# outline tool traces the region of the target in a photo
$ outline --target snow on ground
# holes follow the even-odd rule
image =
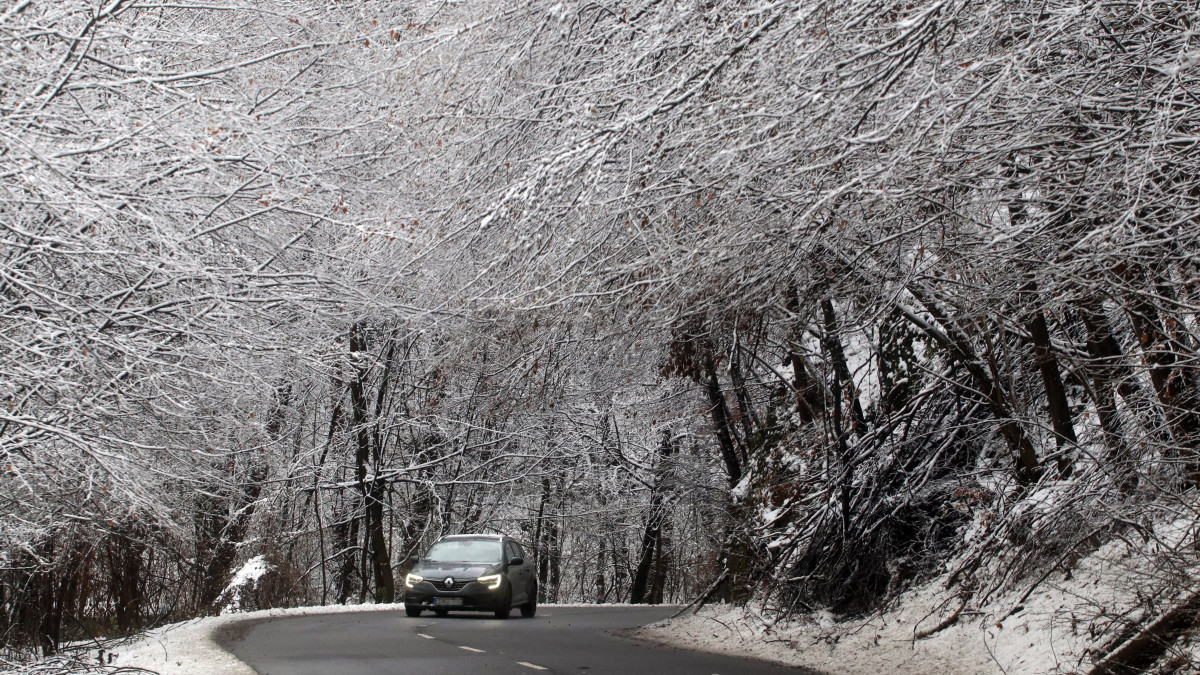
[[[809,614],[779,624],[752,609],[715,605],[634,631],[634,637],[655,643],[758,658],[815,669],[832,674],[863,675],[989,674],[1064,674],[1090,671],[1095,651],[1114,639],[1116,632],[1143,613],[1146,598],[1167,580],[1152,551],[1131,549],[1123,540],[1115,540],[1069,569],[1056,569],[1022,602],[1023,593],[1036,579],[1029,579],[982,607],[968,603],[954,624],[921,640],[914,636],[937,627],[962,604],[953,591],[945,590],[945,576],[902,595],[890,610],[865,618],[836,622],[828,614]],[[1159,609],[1171,606],[1173,596],[1160,598]]]
[[[253,619],[354,612],[398,610],[403,608],[402,604],[371,604],[367,605],[337,605],[266,610],[240,613],[230,613],[172,624],[150,631],[141,639],[111,650],[117,654],[112,664],[144,669],[165,675],[255,675],[253,670],[217,644],[214,637],[219,631],[235,623]]]

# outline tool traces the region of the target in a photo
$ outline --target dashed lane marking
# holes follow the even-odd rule
[[[434,636],[428,635],[429,634],[418,633],[417,635],[423,638],[428,639],[435,639]]]
[[[485,650],[477,649],[472,647],[466,646],[460,646],[460,649],[478,653],[484,653]]]
[[[530,663],[526,662],[517,662],[517,664],[522,666],[536,670],[548,670],[547,668]]]

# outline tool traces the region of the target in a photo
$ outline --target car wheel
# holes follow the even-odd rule
[[[435,609],[434,612],[436,616],[444,618],[448,615],[448,610],[444,609]]]
[[[495,610],[494,614],[497,619],[507,619],[510,613],[512,601],[512,596],[511,587],[506,589],[506,590],[500,607]]]
[[[418,617],[422,612],[422,608],[418,607],[405,606],[405,612],[408,617]]]
[[[521,615],[526,618],[531,618],[535,616],[537,607],[536,590],[531,593],[528,602],[520,608]]]

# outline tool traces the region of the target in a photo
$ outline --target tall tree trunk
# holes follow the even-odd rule
[[[607,602],[608,590],[606,586],[606,579],[605,575],[606,565],[605,554],[606,540],[600,537],[598,545],[597,564],[597,569],[594,580],[595,594],[595,603],[600,604]]]
[[[251,519],[268,473],[267,465],[258,458],[254,458],[245,479],[238,484],[233,485],[229,493],[221,498],[202,500],[201,512],[202,526],[206,531],[200,541],[202,546],[210,546],[207,565],[203,568],[199,611],[212,611],[220,595],[230,581],[240,544],[245,541]],[[207,515],[203,512],[207,506]]]
[[[537,558],[537,585],[539,597],[538,602],[543,603],[547,601],[548,583],[548,550],[544,539],[546,511],[546,507],[550,498],[550,483],[548,478],[542,478],[542,492],[535,525],[535,534],[534,539]],[[603,558],[603,550],[600,557]]]
[[[342,382],[335,377],[332,381],[331,391],[334,392],[331,402],[332,411],[325,444],[313,469],[312,491],[306,499],[305,510],[308,505],[308,499],[312,499],[317,529],[321,560],[320,566],[322,587],[322,605],[327,604],[329,588],[328,574],[326,567],[329,560],[327,556],[320,490],[321,475],[328,453],[332,447],[335,435],[342,424],[343,412],[342,399],[343,393]],[[337,544],[335,531],[335,550],[341,551]]]
[[[837,487],[841,511],[843,534],[849,526],[851,514],[851,496],[854,472],[850,448],[842,415],[843,396],[848,401],[852,420],[852,431],[856,437],[860,437],[866,432],[866,421],[842,345],[839,323],[831,300],[827,298],[821,302],[824,322],[823,341],[830,358],[834,375],[831,390],[833,401],[833,423],[839,458],[838,482]]]
[[[557,521],[552,517],[546,517],[542,533],[542,544],[539,548],[544,552],[538,561],[539,593],[545,598],[546,602],[553,603],[558,602],[561,580],[561,529]]]
[[[662,604],[664,600],[666,581],[672,562],[671,544],[672,534],[671,518],[665,516],[660,524],[660,530],[657,542],[654,567],[652,572],[649,599],[649,604]]]
[[[1086,365],[1099,420],[1109,451],[1108,463],[1121,479],[1122,490],[1129,491],[1136,487],[1137,473],[1129,463],[1132,459],[1129,452],[1116,403],[1116,392],[1129,402],[1137,395],[1136,383],[1126,364],[1120,347],[1112,333],[1101,303],[1094,299],[1089,298],[1078,302],[1079,314],[1086,331],[1086,347],[1091,359]]]
[[[208,559],[202,570],[198,609],[202,612],[211,611],[230,580],[240,547],[245,540],[263,487],[270,470],[264,450],[257,449],[247,457],[248,467],[239,467],[235,460],[230,460],[228,467],[229,484],[220,496],[204,496],[198,499],[197,560]],[[276,395],[266,430],[273,441],[279,440],[286,417],[286,409],[290,396],[290,387],[282,385],[276,388]]]
[[[743,444],[746,448],[746,456],[742,458],[748,461],[749,455],[753,450],[754,440],[754,430],[761,427],[754,410],[745,380],[741,371],[741,349],[740,338],[735,334],[733,346],[730,351],[729,357],[730,361],[729,366],[730,379],[738,406],[738,416],[742,429]]]
[[[89,544],[77,538],[71,546],[63,562],[54,605],[54,611],[58,618],[59,626],[59,639],[63,638],[62,631],[63,624],[68,620],[76,624],[78,620],[77,606],[80,602],[81,579],[88,555]],[[140,570],[137,578],[140,583]]]
[[[381,469],[380,449],[376,446],[372,454],[372,434],[368,417],[366,391],[367,365],[365,361],[367,346],[364,323],[360,321],[353,325],[350,332],[349,349],[355,360],[355,373],[350,383],[350,397],[356,444],[356,477],[365,507],[365,553],[370,563],[370,572],[374,582],[375,600],[379,603],[392,603],[395,597],[394,580],[384,527],[383,511],[386,487],[377,477]],[[366,482],[369,464],[373,465],[370,484]]]
[[[1036,284],[1031,280],[1023,290],[1031,305],[1027,326],[1032,339],[1034,358],[1040,371],[1053,429],[1056,435],[1056,443],[1059,454],[1057,464],[1060,476],[1068,477],[1072,470],[1072,459],[1068,451],[1078,444],[1073,425],[1073,420],[1059,368],[1058,361],[1052,348],[1048,325],[1038,297]]]
[[[29,556],[24,566],[27,571],[23,575],[18,610],[18,622],[24,629],[24,634],[35,637],[35,646],[40,648],[44,655],[55,654],[60,643],[62,616],[55,611],[56,589],[54,570],[57,550],[57,533],[51,533],[47,538],[36,544],[34,553]]]
[[[730,428],[730,418],[726,399],[721,389],[714,361],[711,354],[706,355],[704,365],[704,376],[706,380],[706,391],[709,401],[714,428],[731,486],[739,483],[742,477],[741,457]]]
[[[630,603],[641,604],[648,601],[653,603],[651,588],[652,583],[651,574],[654,562],[661,548],[662,527],[666,517],[666,510],[663,505],[667,479],[667,472],[673,451],[673,445],[670,430],[664,430],[659,452],[659,459],[652,485],[647,517],[639,552],[639,559],[632,582]]]
[[[353,581],[357,571],[357,545],[359,533],[360,513],[359,493],[355,491],[348,500],[344,492],[339,492],[340,508],[335,509],[334,540],[335,556],[340,558],[340,565],[336,576],[338,604],[347,604],[353,589]]]
[[[147,547],[143,537],[145,533],[135,526],[126,526],[110,535],[108,545],[109,591],[114,603],[118,629],[124,633],[133,632],[139,624],[142,595],[143,555]]]
[[[792,318],[791,339],[785,364],[792,368],[794,383],[794,396],[795,408],[802,424],[812,423],[825,408],[825,394],[818,379],[812,376],[807,361],[800,353],[799,347],[806,331],[799,319],[799,297],[798,292],[793,286],[787,296],[787,308]]]
[[[845,397],[848,401],[853,425],[852,430],[856,437],[861,437],[867,430],[865,417],[842,344],[840,327],[833,304],[830,299],[826,299],[821,302],[824,322],[824,333],[823,340],[830,357],[836,379],[841,382],[844,387]]]
[[[613,570],[612,584],[610,590],[616,601],[619,601],[624,595],[624,590],[625,582],[628,576],[627,569],[627,563],[629,556],[629,550],[625,545],[618,546],[610,540],[610,551]]]
[[[1056,356],[1053,352],[1047,323],[1035,282],[1031,278],[1020,291],[1030,307],[1025,326],[1032,338],[1034,358],[1040,372],[1052,427],[1055,431],[1058,454],[1057,468],[1061,476],[1069,476],[1072,469],[1072,460],[1068,453],[1069,448],[1078,445],[1072,419]],[[1014,159],[1007,162],[1010,181],[1008,187],[1014,196],[1008,203],[1008,213],[1010,221],[1015,227],[1022,227],[1029,221],[1028,204],[1022,192],[1021,176],[1022,170]],[[1061,230],[1079,222],[1065,205],[1055,221]],[[1077,126],[1077,130],[1086,133],[1086,129]]]

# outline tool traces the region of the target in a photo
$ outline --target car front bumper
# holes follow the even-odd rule
[[[432,610],[471,611],[492,611],[502,608],[504,597],[503,586],[493,590],[477,582],[472,582],[458,591],[448,591],[436,587],[428,581],[423,581],[405,589],[404,602],[405,606]]]

